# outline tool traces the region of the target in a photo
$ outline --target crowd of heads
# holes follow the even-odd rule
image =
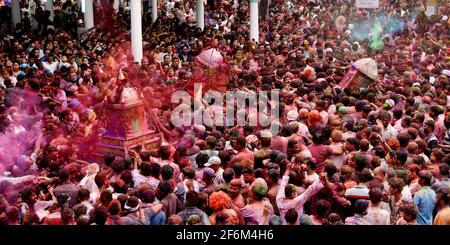
[[[381,1],[378,9],[356,9],[354,1],[276,0],[259,2],[259,40],[249,40],[249,1],[205,1],[205,29],[196,28],[195,1],[158,0],[158,19],[153,23],[148,1],[144,1],[143,28],[143,60],[135,62],[131,52],[129,3],[123,0],[117,9],[113,4],[95,4],[95,27],[89,30],[84,29],[83,15],[77,2],[55,0],[53,14],[43,8],[40,1],[22,0],[21,23],[14,26],[11,22],[9,6],[2,6],[0,13],[0,223],[28,225],[44,224],[81,225],[211,225],[336,225],[343,224],[366,225],[449,224],[450,104],[449,2],[443,1],[434,15],[427,16],[424,1]],[[223,71],[229,91],[279,91],[280,97],[276,105],[280,112],[279,117],[270,119],[281,129],[276,133],[268,126],[203,126],[176,127],[171,120],[172,110],[180,104],[171,103],[171,95],[193,81],[201,68],[195,58],[207,48],[216,48],[224,58],[226,66]],[[125,82],[138,91],[146,105],[145,120],[159,135],[162,144],[156,149],[148,149],[144,145],[127,151],[124,157],[110,153],[98,157],[96,145],[106,130],[108,122],[104,104],[113,102]],[[354,62],[363,58],[374,58],[379,75],[368,87],[338,86]],[[369,33],[380,26],[382,33]],[[246,118],[254,117],[246,110]]]

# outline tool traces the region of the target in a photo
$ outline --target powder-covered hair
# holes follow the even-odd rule
[[[213,211],[218,212],[229,206],[231,202],[231,198],[225,193],[222,191],[217,191],[219,192],[214,192],[211,194],[209,199],[210,207]]]

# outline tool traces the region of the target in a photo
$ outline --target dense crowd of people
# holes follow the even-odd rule
[[[163,225],[167,224],[202,225],[411,225],[450,224],[450,88],[449,3],[443,0],[433,16],[427,16],[423,1],[382,1],[379,9],[356,9],[353,1],[276,0],[260,2],[260,40],[249,40],[249,1],[206,0],[204,31],[196,27],[195,0],[182,1],[170,0],[158,1],[158,20],[152,24],[148,1],[144,1],[143,30],[144,57],[140,63],[133,62],[130,46],[130,15],[127,0],[118,7],[101,1],[95,3],[95,27],[83,33],[83,18],[78,4],[70,0],[54,2],[53,16],[36,0],[21,0],[22,20],[17,26],[11,24],[9,7],[1,7],[0,52],[0,224],[19,225]],[[171,112],[176,105],[170,102],[172,93],[185,87],[195,76],[196,66],[195,57],[210,46],[219,50],[227,64],[228,91],[280,91],[279,116],[272,121],[280,127],[279,133],[260,126],[209,126],[175,127],[171,120]],[[163,140],[159,149],[129,149],[125,158],[109,153],[94,160],[95,145],[105,130],[104,104],[114,95],[122,80],[121,75],[141,93],[151,111],[147,111],[148,120]],[[338,87],[352,63],[362,58],[373,58],[377,61],[378,78],[367,87]],[[380,47],[375,45],[370,28],[378,17],[384,25]]]

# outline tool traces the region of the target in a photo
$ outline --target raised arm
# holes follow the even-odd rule
[[[54,193],[54,188],[53,186],[49,188],[48,191],[51,196],[52,200],[52,201],[55,205],[57,203],[57,199]]]
[[[293,165],[289,164],[288,163],[287,168],[282,178],[277,194],[276,199],[277,205],[279,205],[279,202],[286,198],[285,195],[285,188],[289,180],[289,176],[292,166]]]
[[[301,47],[298,47],[294,49],[290,51],[289,51],[287,56],[288,58],[293,54],[298,51]]]
[[[172,132],[166,129],[159,120],[153,112],[150,107],[147,106],[148,110],[148,112],[152,118],[155,125],[161,133],[162,132],[167,138],[167,136],[171,136]]]
[[[129,149],[129,151],[130,155],[134,156],[133,167],[135,169],[137,169],[140,164],[142,163],[142,158],[141,160],[140,156],[135,150]]]
[[[43,131],[44,129],[41,131],[40,131],[36,141],[35,144],[33,153],[36,154],[38,154],[40,150],[43,134]]]
[[[37,179],[37,177],[33,175],[25,175],[27,176],[17,177],[6,177],[0,176],[0,182],[4,181],[13,184],[13,185],[22,183],[27,182],[32,182]]]
[[[268,223],[268,220],[270,212],[270,207],[269,205],[265,205],[264,208],[263,215],[263,219],[260,220],[259,225],[264,225]]]
[[[437,146],[443,149],[450,149],[450,145],[446,145],[440,144]]]
[[[311,197],[318,193],[324,186],[322,183],[322,180],[318,179],[316,179],[306,190],[305,192],[295,198],[294,199],[294,205],[297,209],[299,206],[303,206],[304,203],[308,201]]]

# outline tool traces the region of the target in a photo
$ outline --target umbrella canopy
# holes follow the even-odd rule
[[[364,58],[354,62],[353,66],[360,72],[368,77],[373,80],[377,80],[378,76],[378,71],[377,64],[375,60],[371,58]]]
[[[196,58],[196,61],[206,67],[215,69],[219,68],[225,63],[223,55],[216,49],[215,48],[211,48],[201,52]]]

